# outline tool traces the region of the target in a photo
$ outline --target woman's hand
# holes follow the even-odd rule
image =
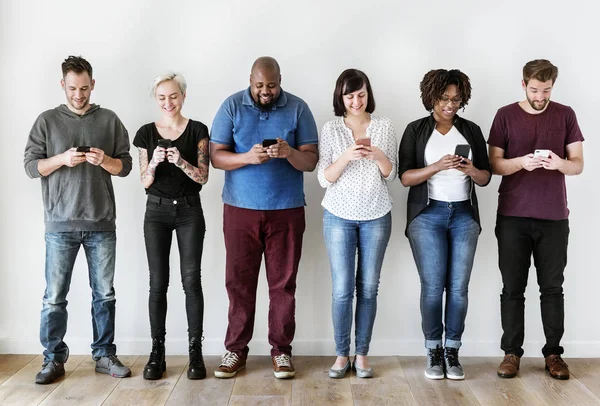
[[[167,154],[167,158],[168,162],[175,164],[175,166],[179,167],[183,164],[183,160],[180,153],[176,147],[171,147],[166,150]]]
[[[164,161],[166,157],[166,151],[163,147],[157,146],[154,151],[152,157],[151,161],[149,162],[149,166],[151,166],[155,169],[158,165],[158,164]]]
[[[354,144],[347,148],[341,156],[341,157],[347,164],[351,161],[359,160],[366,156],[369,152],[364,145]]]
[[[445,155],[438,161],[434,164],[437,172],[440,172],[445,170],[454,169],[458,169],[459,166],[463,158],[457,155],[448,154]]]

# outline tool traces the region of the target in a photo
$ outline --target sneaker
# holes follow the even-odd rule
[[[131,376],[131,371],[128,367],[123,365],[116,355],[112,355],[99,358],[96,362],[95,371],[99,373],[105,373],[117,378],[123,378]]]
[[[293,378],[295,375],[295,370],[292,363],[290,355],[286,354],[282,354],[272,357],[272,359],[274,370],[274,376],[279,379]]]
[[[439,380],[444,379],[444,352],[443,348],[438,346],[434,349],[428,349],[427,358],[427,363],[426,368],[424,373],[425,377],[435,380]]]
[[[464,379],[464,371],[459,361],[458,356],[458,349],[446,347],[444,355],[445,367],[446,375],[447,379],[460,380]]]
[[[35,383],[40,384],[50,384],[54,382],[58,378],[65,375],[64,363],[59,362],[51,360],[43,364],[41,371],[36,375],[35,379]]]
[[[242,360],[236,353],[228,351],[222,358],[222,361],[217,370],[215,370],[214,374],[216,378],[230,378],[234,377],[237,373],[245,368],[246,359]]]

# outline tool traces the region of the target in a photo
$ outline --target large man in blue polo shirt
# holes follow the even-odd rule
[[[211,133],[211,160],[214,167],[226,171],[222,197],[224,204],[224,233],[226,249],[226,287],[229,298],[228,328],[225,340],[226,353],[214,375],[219,378],[230,378],[245,367],[249,343],[253,333],[257,283],[262,257],[264,252],[270,300],[268,323],[274,374],[278,378],[291,378],[296,374],[291,360],[291,344],[295,331],[295,299],[296,279],[305,227],[303,179],[303,171],[314,171],[318,158],[317,148],[318,136],[315,121],[307,104],[299,98],[281,89],[280,69],[276,60],[270,57],[261,57],[254,62],[250,76],[250,87],[231,96],[224,101],[213,122]]]

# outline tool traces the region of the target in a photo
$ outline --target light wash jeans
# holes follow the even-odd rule
[[[92,292],[92,305],[91,309],[93,332],[92,355],[94,359],[116,354],[116,347],[113,343],[115,322],[115,292],[113,286],[115,264],[116,238],[115,231],[92,231],[88,232],[58,232],[45,234],[46,250],[46,260],[45,267],[46,287],[41,315],[40,332],[40,341],[44,348],[45,362],[52,360],[65,363],[68,358],[69,350],[67,344],[63,341],[67,328],[67,296],[70,286],[74,263],[81,245],[83,245],[87,260],[89,273],[89,281]]]
[[[325,210],[323,226],[325,242],[331,266],[332,284],[332,313],[336,351],[337,356],[349,356],[350,350],[350,337],[352,325],[353,307],[353,300],[355,289],[357,299],[355,317],[355,341],[357,355],[368,355],[369,348],[377,307],[377,296],[381,270],[385,252],[391,233],[392,221],[390,212],[381,218],[365,221],[346,220],[336,216]],[[356,267],[357,252],[359,261]]]
[[[442,346],[442,337],[445,323],[445,347],[460,349],[462,335],[464,330],[468,304],[468,287],[480,230],[479,226],[474,219],[470,201],[456,202],[445,202],[430,200],[429,205],[408,226],[408,237],[421,282],[421,293],[420,304],[422,319],[422,328],[425,338],[425,348],[432,349]],[[445,308],[443,312],[443,299],[444,290],[446,294]],[[442,318],[442,312],[445,317],[444,324]]]

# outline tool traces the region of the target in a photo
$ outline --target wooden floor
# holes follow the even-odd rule
[[[500,358],[461,358],[466,375],[465,381],[432,381],[423,377],[424,357],[369,357],[375,369],[374,379],[359,379],[353,374],[339,381],[326,377],[334,357],[295,357],[296,379],[280,380],[273,378],[270,357],[250,357],[246,369],[234,379],[222,380],[213,377],[212,372],[218,365],[220,359],[216,356],[204,357],[210,372],[206,380],[191,381],[186,378],[187,356],[167,356],[167,371],[163,380],[145,381],[141,375],[147,356],[121,356],[122,363],[132,366],[132,378],[118,379],[94,372],[94,363],[89,356],[71,356],[67,364],[65,377],[50,385],[36,385],[33,380],[42,363],[42,357],[33,355],[0,355],[0,405],[201,405],[454,405],[600,405],[600,359],[567,359],[572,375],[569,381],[560,381],[550,378],[544,370],[542,358],[523,358],[518,378],[510,379],[497,378],[495,371]]]

